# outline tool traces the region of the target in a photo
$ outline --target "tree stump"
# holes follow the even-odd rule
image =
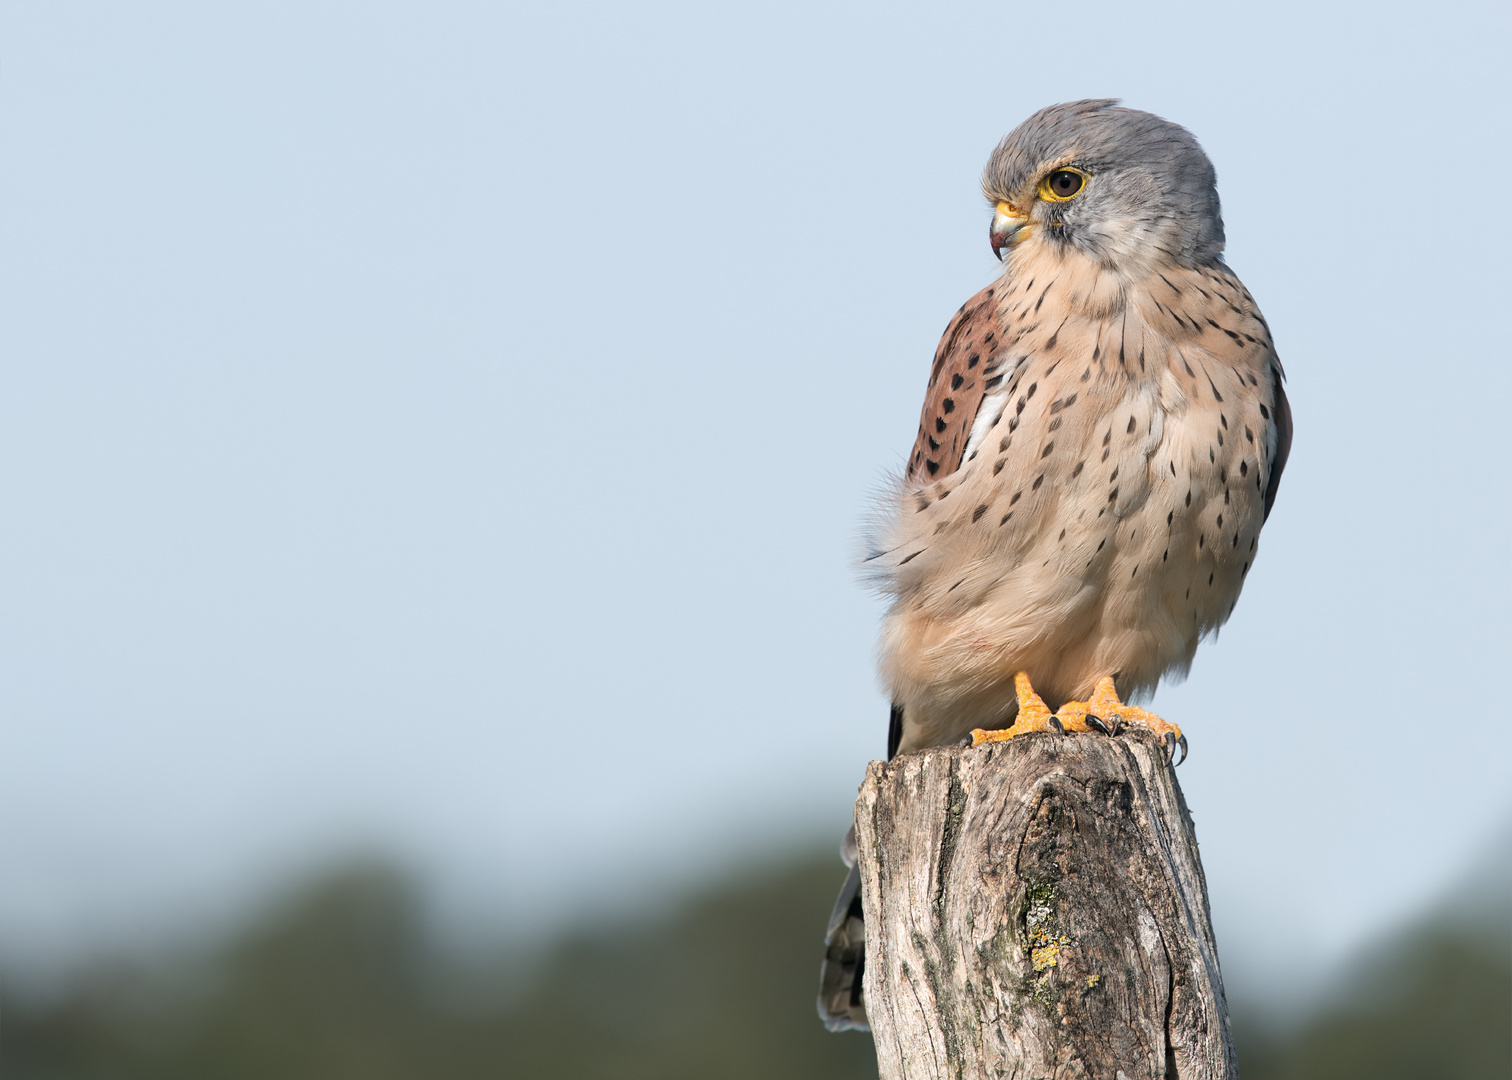
[[[1114,1080],[1238,1078],[1206,891],[1192,822],[1163,746],[1146,731],[1130,729],[1115,737],[1032,734],[977,748],[940,748],[870,763],[855,812],[866,927],[865,998],[883,1080],[992,1077]]]

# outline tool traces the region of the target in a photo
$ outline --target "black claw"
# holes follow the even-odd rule
[[[1088,714],[1085,718],[1086,722],[1104,734],[1110,736],[1114,734],[1112,729],[1102,718],[1092,714]]]
[[[958,741],[957,746],[961,748],[969,748],[974,744],[974,739],[972,735],[968,734]]]
[[[1058,717],[1052,714],[1049,719],[1049,722],[1054,728],[1057,733],[1064,735],[1065,733],[1064,727]]]
[[[1168,751],[1168,759],[1174,763],[1177,744],[1175,737],[1171,732],[1167,731],[1161,737],[1163,743]]]
[[[1188,746],[1186,737],[1183,735],[1179,737],[1178,742],[1182,753],[1181,760],[1175,761],[1174,765],[1178,766],[1183,763],[1188,753]]]

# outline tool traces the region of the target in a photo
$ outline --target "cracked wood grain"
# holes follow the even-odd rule
[[[975,749],[937,748],[870,764],[855,811],[866,925],[865,996],[883,1080],[995,1077],[1042,1080],[1235,1080],[1238,1075],[1193,824],[1163,749],[1153,736],[1132,729],[1117,737],[1029,735]]]

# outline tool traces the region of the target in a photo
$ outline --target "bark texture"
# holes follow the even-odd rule
[[[996,1077],[1027,1080],[1235,1079],[1238,1075],[1202,870],[1190,816],[1162,745],[1146,732],[1128,729],[1117,737],[1029,735],[975,749],[937,748],[871,764],[855,807],[866,929],[865,997],[883,1080]]]

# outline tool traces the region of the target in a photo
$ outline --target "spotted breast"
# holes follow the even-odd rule
[[[1021,258],[997,285],[974,296],[952,319],[933,364],[921,429],[877,563],[894,601],[883,628],[883,670],[901,718],[898,750],[955,740],[973,728],[1003,727],[1014,720],[1013,673],[1026,670],[1048,703],[1086,697],[1100,675],[1111,674],[1131,696],[1151,691],[1162,675],[1188,667],[1200,639],[1222,624],[1237,600],[1289,450],[1290,416],[1270,332],[1248,292],[1225,267],[1172,268],[1133,285],[1090,260],[1057,251],[1053,258]]]

